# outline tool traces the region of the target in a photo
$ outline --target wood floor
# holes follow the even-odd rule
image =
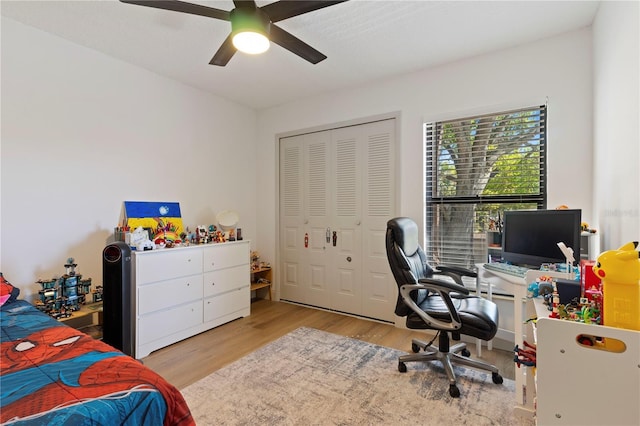
[[[396,327],[392,325],[305,307],[283,302],[274,302],[267,300],[256,300],[251,305],[251,315],[221,326],[152,353],[141,361],[146,365],[158,373],[179,389],[183,388],[253,351],[299,327],[305,326],[409,352],[412,338],[429,339],[429,335]],[[502,376],[514,380],[514,365],[511,352],[496,349],[489,351],[483,348],[482,359],[498,367]],[[472,357],[476,357],[475,345],[468,344]],[[396,368],[395,364],[389,368]]]

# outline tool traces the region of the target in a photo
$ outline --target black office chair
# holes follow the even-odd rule
[[[427,263],[425,254],[419,244],[417,225],[411,218],[398,217],[388,221],[386,235],[386,247],[389,264],[399,289],[395,313],[399,316],[406,317],[406,326],[410,329],[430,329],[438,331],[439,339],[438,347],[431,346],[431,342],[425,343],[416,339],[412,339],[412,351],[415,353],[399,357],[398,371],[407,372],[406,362],[440,360],[449,379],[449,392],[452,397],[460,397],[452,364],[454,363],[491,372],[493,383],[500,384],[504,381],[496,367],[481,361],[468,358],[470,354],[464,342],[450,346],[450,339],[460,340],[460,335],[467,335],[487,341],[495,336],[498,326],[498,310],[496,305],[488,300],[469,295],[469,290],[463,286],[462,276],[476,277],[476,273],[464,268],[438,266],[435,270]],[[451,277],[455,282],[448,279],[435,279],[439,275]]]

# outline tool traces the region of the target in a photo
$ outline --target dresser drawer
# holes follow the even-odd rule
[[[250,258],[249,247],[249,243],[226,243],[222,244],[209,246],[204,248],[204,271],[210,271],[240,265],[249,264]]]
[[[138,317],[138,345],[143,345],[168,336],[188,328],[196,326],[202,323],[203,313],[202,299],[198,301],[146,315]]]
[[[162,281],[174,278],[202,273],[202,251],[187,248],[185,249],[167,249],[143,253],[135,255],[136,281],[136,285],[138,286],[151,282]]]
[[[207,298],[204,301],[204,322],[215,320],[215,319],[232,313],[247,308],[250,304],[250,295],[249,286],[248,286],[216,296]]]
[[[248,265],[241,266],[208,272],[204,273],[204,297],[213,296],[213,295],[222,293],[248,285],[250,281],[250,275]]]
[[[188,302],[202,298],[203,290],[202,274],[185,277],[182,277],[170,280],[158,282],[151,284],[139,286],[137,296],[138,310],[139,316],[163,309],[170,308]]]

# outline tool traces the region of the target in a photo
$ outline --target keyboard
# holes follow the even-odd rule
[[[529,268],[514,265],[505,263],[486,263],[482,266],[487,270],[494,271],[522,278],[524,278]]]

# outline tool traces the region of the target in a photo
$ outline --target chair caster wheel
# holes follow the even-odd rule
[[[450,396],[454,398],[458,398],[460,395],[460,391],[458,387],[454,384],[452,384],[451,386],[450,384],[449,392]]]
[[[496,373],[492,373],[492,380],[494,384],[502,384],[503,382],[503,378],[500,374]]]
[[[398,365],[398,371],[402,373],[406,373],[407,372],[407,368],[405,363],[401,362],[399,362]]]
[[[471,354],[469,350],[468,349],[464,349],[461,351],[461,355],[465,357],[470,357]]]
[[[420,352],[420,346],[414,343],[413,342],[411,348],[414,353],[416,353]]]

